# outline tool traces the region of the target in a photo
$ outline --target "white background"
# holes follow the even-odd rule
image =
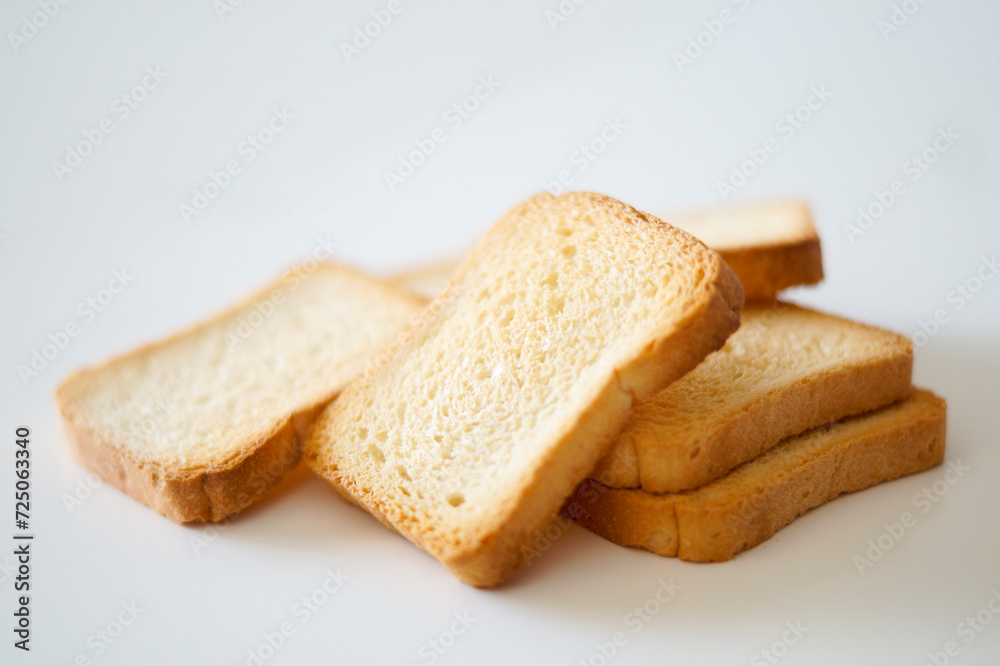
[[[476,620],[435,663],[602,663],[594,645],[623,630],[628,641],[608,663],[750,663],[796,620],[808,629],[780,663],[922,664],[952,640],[961,651],[949,663],[998,663],[1000,617],[967,642],[956,627],[1000,590],[1000,487],[998,477],[1000,278],[987,282],[970,301],[954,295],[1000,247],[996,185],[1000,172],[1000,5],[987,1],[926,3],[898,30],[884,37],[877,23],[892,17],[892,2],[587,2],[553,29],[546,16],[559,2],[402,1],[402,12],[349,63],[340,46],[386,2],[247,1],[221,19],[210,1],[181,3],[71,2],[17,49],[10,40],[40,7],[34,0],[9,0],[0,11],[0,234],[3,342],[0,366],[0,542],[12,544],[14,427],[30,425],[34,460],[31,658],[12,648],[12,545],[0,547],[0,663],[95,664],[244,664],[265,635],[290,621],[296,631],[266,664],[430,664],[426,647],[463,611]],[[820,287],[791,294],[799,302],[913,335],[941,308],[950,319],[916,351],[915,381],[949,399],[949,457],[971,468],[932,509],[921,515],[910,499],[943,477],[940,468],[843,498],[809,513],[768,542],[726,564],[696,565],[619,548],[577,527],[509,585],[480,592],[458,583],[437,563],[302,472],[271,500],[240,517],[196,554],[192,539],[217,536],[205,528],[180,527],[104,485],[70,512],[65,505],[87,473],[69,458],[50,394],[66,373],[202,319],[271,280],[328,237],[338,244],[338,259],[382,274],[461,253],[506,209],[569,169],[574,188],[598,190],[650,211],[721,203],[717,184],[770,136],[780,146],[731,200],[787,195],[808,199],[821,233],[827,277]],[[405,183],[390,192],[384,174],[438,126],[447,139]],[[854,562],[905,510],[917,513],[917,523],[863,576]],[[231,158],[243,169],[204,211],[185,223],[179,210]],[[81,332],[35,377],[22,381],[17,369],[70,322]],[[106,117],[115,129],[61,181],[52,166]],[[897,178],[906,191],[853,243],[844,229]],[[916,182],[904,173],[905,164],[948,126],[960,137]],[[295,118],[252,163],[239,153],[241,142],[267,125],[275,107]],[[628,127],[586,171],[573,162],[574,153],[616,117]],[[637,634],[625,617],[654,594],[661,578],[683,587]],[[321,586],[329,568],[350,578],[305,624],[294,605]],[[446,124],[444,113],[474,91],[480,76],[500,85],[460,127]],[[727,8],[735,19],[681,70],[673,57]],[[789,138],[775,125],[823,85],[833,95]],[[114,269],[135,277],[92,322],[77,307],[106,287]],[[112,106],[157,66],[167,75],[125,119]],[[98,634],[133,600],[144,610],[99,656]]]

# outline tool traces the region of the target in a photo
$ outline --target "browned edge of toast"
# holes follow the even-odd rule
[[[746,303],[772,300],[784,289],[794,286],[818,284],[824,277],[820,242],[818,238],[808,238],[792,243],[719,251],[723,259],[736,273],[743,285]]]
[[[882,335],[891,335],[896,342],[879,356],[825,370],[798,381],[788,383],[756,400],[753,408],[743,410],[720,424],[713,432],[694,442],[694,450],[658,440],[655,429],[641,428],[642,408],[633,413],[632,421],[637,427],[626,426],[619,439],[594,469],[592,476],[608,487],[641,488],[648,492],[676,492],[702,486],[723,476],[738,465],[760,454],[784,439],[820,425],[877,409],[908,397],[912,391],[911,382],[913,359],[912,343],[903,336],[837,317],[851,326],[876,331]],[[802,308],[780,301],[774,301],[775,312]],[[767,335],[766,328],[759,334]]]
[[[349,266],[321,262],[316,268],[296,266],[253,294],[213,316],[157,341],[145,344],[94,366],[77,371],[65,379],[55,391],[55,399],[71,453],[78,462],[106,482],[178,523],[222,520],[252,505],[297,465],[301,457],[306,427],[339,392],[332,390],[311,405],[306,405],[275,425],[271,431],[220,464],[192,469],[176,469],[138,458],[122,447],[123,442],[104,441],[78,421],[69,405],[69,386],[82,374],[98,371],[124,358],[150,352],[177,339],[194,333],[232,315],[251,303],[269,298],[280,283],[301,280],[303,274],[321,270],[336,271],[362,277],[378,285],[379,280]],[[385,289],[412,302],[416,310],[423,305],[424,300],[385,284]]]
[[[398,531],[442,562],[460,581],[481,588],[498,586],[532,561],[528,551],[538,535],[556,519],[560,507],[607,449],[629,415],[631,403],[687,373],[709,353],[721,347],[738,325],[743,299],[742,288],[735,274],[718,256],[686,232],[609,197],[587,193],[572,193],[563,196],[582,196],[605,202],[628,217],[681,234],[685,242],[695,242],[711,255],[698,284],[700,300],[668,331],[648,343],[631,358],[625,358],[603,386],[596,387],[593,398],[554,440],[535,466],[535,473],[516,489],[515,493],[458,542],[429,533],[406,532],[397,524]],[[326,480],[391,527],[399,517],[396,509],[341,470],[327,470]],[[506,226],[495,225],[457,270],[451,281],[460,290],[465,273],[489,242],[492,234],[506,233]],[[404,334],[392,354],[403,354],[426,324],[416,324]],[[514,215],[526,220],[542,198],[535,198],[512,209],[502,220]],[[310,447],[305,459],[315,469],[324,464]],[[427,307],[434,310],[442,295]]]
[[[852,429],[806,458],[795,460],[793,465],[768,476],[745,481],[761,461],[749,461],[725,477],[698,489],[676,493],[656,494],[634,489],[613,489],[591,479],[581,484],[562,512],[599,535],[615,543],[695,562],[723,562],[761,543],[802,514],[844,493],[852,492],[941,464],[946,448],[946,401],[927,391],[917,390],[912,398],[869,415],[844,420]],[[884,427],[865,425],[899,407],[909,408],[907,419],[898,418]],[[809,438],[810,432],[785,441],[772,452]]]
[[[708,354],[720,348],[739,324],[739,311],[743,305],[742,287],[733,270],[721,260],[714,263],[714,274],[703,277],[711,295],[699,307],[690,311],[671,333],[650,342],[642,353],[617,369],[614,376],[588,408],[581,412],[575,424],[563,434],[538,467],[539,473],[521,488],[517,498],[506,508],[498,522],[518,528],[487,531],[483,538],[458,549],[430,549],[460,580],[477,587],[493,587],[507,580],[532,560],[524,551],[558,515],[559,509],[606,451],[630,414],[630,406],[636,399],[676,380],[692,369]],[[693,236],[654,217],[604,195],[596,196],[639,216],[646,224],[667,226],[695,240]]]
[[[166,469],[156,463],[143,461],[64,420],[64,427],[72,454],[84,466],[106,482],[178,523],[222,520],[252,505],[297,464],[301,456],[302,440],[296,433],[293,418],[288,418],[261,442],[220,466],[187,471]],[[309,411],[314,414],[320,411],[316,408]]]

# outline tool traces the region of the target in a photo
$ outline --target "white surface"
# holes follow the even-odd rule
[[[69,664],[79,655],[99,664],[244,664],[263,636],[290,621],[296,631],[266,664],[431,664],[420,648],[449,628],[454,613],[468,612],[476,621],[435,663],[602,663],[594,645],[623,630],[627,639],[610,663],[749,663],[797,620],[808,628],[780,664],[922,663],[952,640],[961,651],[949,663],[994,664],[1000,651],[1000,618],[967,640],[958,623],[986,606],[1000,582],[999,470],[1000,279],[994,279],[960,309],[948,292],[976,274],[983,257],[1000,252],[998,178],[1000,95],[999,4],[930,2],[885,40],[876,24],[893,13],[891,2],[585,3],[553,31],[544,14],[559,2],[410,2],[357,58],[348,64],[338,45],[387,3],[245,2],[221,21],[208,0],[198,3],[70,2],[15,55],[8,38],[0,51],[0,211],[3,339],[0,492],[5,516],[13,513],[13,430],[24,423],[33,429],[33,652],[25,659],[5,628],[0,663]],[[196,556],[190,540],[217,535],[209,528],[181,528],[105,486],[69,513],[62,502],[87,475],[67,456],[50,393],[66,373],[198,320],[258,287],[330,237],[340,259],[383,273],[454,254],[468,247],[501,212],[568,169],[574,187],[603,191],[645,209],[720,204],[715,183],[771,136],[779,148],[732,200],[788,195],[809,199],[823,240],[828,279],[820,288],[795,292],[798,301],[913,335],[940,308],[951,318],[917,353],[915,381],[949,398],[949,457],[971,468],[925,515],[910,500],[943,476],[940,468],[837,500],[803,517],[770,541],[724,565],[693,565],[620,548],[576,527],[510,585],[489,593],[462,586],[435,562],[309,478],[226,527]],[[177,208],[232,158],[243,170],[204,212],[185,225]],[[439,126],[447,140],[392,194],[383,173]],[[917,513],[917,523],[862,577],[853,562],[904,510]],[[51,164],[105,117],[116,125],[81,166],[59,182]],[[842,227],[898,177],[907,191],[853,244]],[[681,73],[671,55],[728,7],[736,20]],[[25,387],[16,368],[74,320],[81,332]],[[917,182],[903,173],[904,163],[949,125],[961,136]],[[275,107],[296,118],[253,162],[242,161],[239,144],[267,124]],[[615,117],[627,125],[603,155],[581,173],[573,153]],[[458,129],[447,124],[445,111],[475,90],[479,77],[492,77],[500,86]],[[817,86],[834,93],[790,139],[775,125]],[[351,577],[305,624],[294,605],[322,584],[329,568]],[[135,280],[90,322],[77,307],[124,268]],[[123,120],[111,106],[158,64],[167,78]],[[683,587],[639,632],[626,615],[652,597],[663,578]],[[100,656],[97,633],[134,600],[144,611]],[[32,0],[11,0],[0,11],[0,28],[15,32],[38,7]],[[10,624],[14,581],[0,570],[0,611]],[[11,544],[12,517],[0,529],[0,542]]]

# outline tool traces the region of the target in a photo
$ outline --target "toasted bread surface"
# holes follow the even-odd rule
[[[946,402],[928,391],[916,390],[910,398],[884,408],[812,430],[785,441],[719,479],[700,488],[676,493],[650,493],[642,490],[609,488],[591,478],[580,486],[562,511],[595,533],[615,543],[695,562],[722,562],[766,540],[808,510],[848,492],[856,491],[897,477],[928,469],[944,460],[946,437]]]
[[[421,301],[352,269],[323,263],[316,268],[294,270],[244,302],[210,320],[174,336],[73,374],[57,389],[56,398],[72,450],[81,463],[118,488],[177,522],[220,520],[250,505],[299,461],[304,430],[316,415],[421,309]]]
[[[606,196],[582,192],[553,197],[544,193],[514,208],[494,226],[456,272],[449,287],[432,302],[421,321],[410,328],[379,368],[348,388],[317,420],[306,443],[306,461],[340,492],[444,563],[459,579],[482,588],[502,583],[529,560],[526,551],[604,452],[626,419],[633,401],[681,377],[736,329],[743,294],[735,275],[714,253],[688,234]]]
[[[843,417],[869,411],[906,397],[911,391],[912,345],[904,336],[779,301],[748,306],[743,311],[741,328],[716,352],[685,377],[635,405],[631,419],[591,476],[610,487],[638,487],[650,492],[674,492],[704,485],[790,436]]]

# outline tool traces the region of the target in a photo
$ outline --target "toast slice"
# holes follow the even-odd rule
[[[894,478],[930,468],[943,462],[946,436],[946,402],[927,391],[917,390],[909,399],[867,414],[854,417],[793,437],[706,486],[680,493],[652,494],[641,490],[609,488],[590,478],[580,486],[562,511],[589,529],[612,542],[694,562],[722,562],[766,540],[807,511],[845,493],[860,490]]]
[[[315,416],[349,381],[364,370],[379,348],[393,339],[419,311],[421,302],[376,280],[346,267],[323,264],[311,271],[303,268],[290,272],[243,303],[191,329],[70,376],[57,390],[56,397],[74,454],[82,464],[108,482],[176,522],[220,520],[252,504],[300,460],[303,431]]]
[[[704,485],[794,434],[905,398],[911,391],[912,346],[907,337],[786,303],[778,301],[745,307],[741,327],[724,346],[688,375],[635,406],[631,419],[591,476],[610,487],[639,487],[649,492],[674,492]]]
[[[774,201],[721,207],[679,214],[664,214],[662,219],[691,233],[718,252],[736,273],[742,282],[747,302],[773,300],[783,289],[793,286],[816,284],[823,278],[820,242],[808,208],[804,203],[796,201]]]
[[[740,279],[747,302],[772,300],[783,289],[793,286],[815,284],[823,279],[823,270],[820,243],[807,206],[802,202],[776,201],[749,205],[721,207],[686,213],[666,213],[660,218],[690,233],[718,252]],[[441,292],[457,267],[457,262],[443,261],[390,276],[389,281],[395,286],[427,298],[433,298]]]
[[[530,546],[557,515],[564,501],[592,469],[626,419],[633,402],[685,374],[736,329],[743,296],[737,278],[718,256],[690,235],[606,196],[576,191],[556,197],[543,193],[509,211],[487,234],[459,268],[448,290],[440,295],[375,371],[351,386],[319,418],[307,438],[305,459],[343,495],[438,559],[461,581],[484,588],[502,583],[532,557]]]

